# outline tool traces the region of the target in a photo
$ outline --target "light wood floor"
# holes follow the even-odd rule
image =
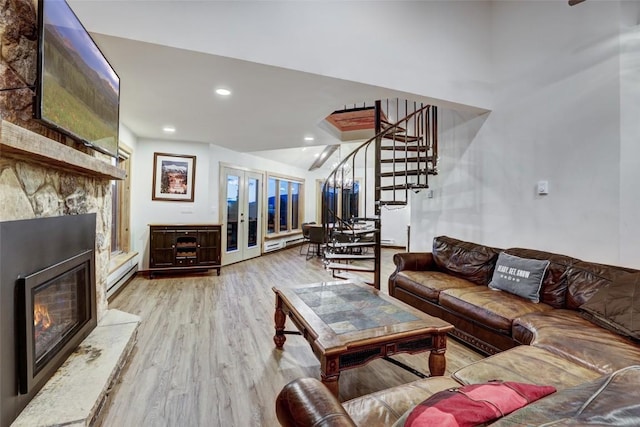
[[[103,414],[100,424],[110,426],[278,426],[274,406],[276,395],[285,384],[299,377],[319,377],[319,364],[307,342],[300,336],[288,335],[283,352],[276,350],[272,338],[274,334],[273,316],[275,299],[271,287],[275,285],[291,285],[333,280],[317,257],[308,261],[298,254],[298,248],[291,248],[223,268],[219,278],[215,273],[175,276],[160,276],[152,280],[138,275],[108,306],[142,317],[136,348],[118,383],[114,388]],[[416,380],[414,375],[385,361],[377,360],[364,367],[345,371],[340,377],[340,397],[343,401],[375,391]],[[447,353],[447,371],[451,372],[482,357],[450,338]],[[427,353],[396,357],[422,372],[428,372]],[[394,250],[383,249],[383,283],[393,270],[392,257]],[[296,328],[287,320],[287,330]]]

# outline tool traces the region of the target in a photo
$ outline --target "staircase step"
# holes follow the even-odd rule
[[[392,133],[390,134],[385,134],[383,137],[384,139],[397,141],[400,142],[415,142],[420,140],[420,137],[408,135],[397,133]]]
[[[353,271],[364,272],[375,272],[375,269],[368,267],[354,265],[350,264],[336,263],[330,263],[326,265],[326,269],[337,270]]]
[[[381,145],[381,150],[389,151],[404,152],[426,152],[428,151],[427,147],[423,146],[405,146]]]
[[[397,200],[392,201],[388,201],[380,200],[380,205],[397,206],[403,206],[408,204],[408,202],[406,201],[395,201]]]
[[[330,249],[332,248],[335,249],[355,248],[370,247],[375,246],[375,242],[371,241],[373,242],[344,242],[328,243],[326,248]]]
[[[361,282],[371,286],[374,286],[375,284],[373,279],[364,277],[362,275],[350,273],[348,272],[334,272],[334,277],[341,279]]]
[[[378,217],[356,217],[352,219],[354,223],[359,224],[370,222],[374,222],[380,220],[380,218]]]
[[[406,184],[401,184],[403,185],[397,185],[381,186],[380,189],[382,191],[403,190],[416,190],[429,188],[428,185],[415,185],[415,184],[407,186]]]
[[[377,229],[373,228],[368,228],[366,229],[354,229],[332,230],[333,233],[347,235],[357,235],[374,233],[374,232],[378,231]]]
[[[382,130],[389,129],[389,132],[395,132],[397,133],[402,132],[406,132],[406,129],[401,127],[402,126],[397,126],[392,130],[391,128],[394,124],[390,122],[385,120],[381,120],[382,128]]]
[[[408,163],[429,162],[433,161],[432,155],[427,157],[397,157],[393,158],[381,159],[381,163],[386,164],[391,164],[395,163],[396,164]]]
[[[362,255],[358,254],[349,254],[329,253],[325,253],[325,259],[334,260],[375,260],[375,254]]]
[[[404,170],[406,171],[384,172],[380,173],[380,177],[384,178],[387,177],[398,177],[411,176],[424,175],[426,171],[412,170]]]

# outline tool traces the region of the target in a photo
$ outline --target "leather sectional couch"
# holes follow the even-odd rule
[[[453,334],[485,354],[494,354],[521,344],[530,344],[538,328],[537,323],[552,318],[553,328],[564,326],[600,329],[590,322],[584,321],[579,309],[600,288],[608,286],[614,279],[621,275],[640,272],[632,269],[586,262],[573,257],[536,250],[520,248],[499,249],[443,236],[434,238],[432,253],[400,253],[394,255],[395,271],[389,278],[389,294],[429,314],[444,319],[457,327]],[[506,292],[496,292],[487,286],[491,282],[498,257],[501,252],[523,258],[550,261],[539,291],[539,304]]]
[[[453,324],[456,328],[454,335],[482,352],[491,356],[455,371],[451,376],[427,378],[340,403],[315,379],[298,379],[287,385],[278,396],[276,407],[279,421],[286,426],[336,426],[340,425],[391,426],[409,409],[439,391],[497,379],[555,386],[558,392],[502,418],[495,425],[538,425],[547,423],[566,425],[640,425],[640,365],[640,345],[637,340],[640,320],[640,271],[631,269],[587,262],[569,256],[522,248],[499,249],[440,235],[434,239],[432,252],[394,254],[396,270],[389,278],[389,293],[396,298]],[[505,291],[497,291],[487,286],[495,283],[496,264],[509,256],[545,262],[545,268],[535,301]],[[525,276],[522,271],[513,269],[515,275]]]

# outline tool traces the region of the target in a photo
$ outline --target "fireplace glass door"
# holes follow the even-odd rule
[[[35,350],[35,358],[36,372],[42,364],[43,359],[51,351],[59,345],[65,338],[82,320],[79,314],[80,308],[78,302],[83,299],[80,294],[84,293],[84,287],[87,280],[87,269],[83,266],[78,266],[51,281],[33,289],[33,301],[32,305],[33,315],[33,334]]]
[[[18,337],[18,352],[20,393],[26,393],[39,380],[40,376],[50,376],[52,369],[56,369],[69,355],[86,335],[87,325],[91,320],[95,324],[95,291],[92,279],[93,269],[93,251],[87,251],[69,259],[31,275],[18,281],[19,303],[17,308],[19,332]]]

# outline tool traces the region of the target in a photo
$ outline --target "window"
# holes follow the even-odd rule
[[[120,192],[119,190],[121,186],[118,180],[111,180],[112,204],[112,208],[111,245],[111,252],[115,254],[120,252],[120,248],[119,229],[118,223],[120,219],[118,214],[120,202]],[[114,158],[112,163],[115,163],[115,166],[120,166],[119,158]]]
[[[330,223],[335,222],[334,213],[341,219],[346,221],[361,216],[360,209],[360,200],[361,196],[359,180],[355,180],[350,186],[329,186],[325,202],[330,209],[327,220]],[[317,215],[320,220],[322,217],[322,191],[324,180],[317,180]]]
[[[130,251],[129,219],[130,203],[130,179],[131,149],[120,144],[118,158],[113,160],[116,166],[126,171],[126,176],[124,180],[111,180],[112,200],[112,215],[111,238],[111,254],[117,254]]]
[[[279,212],[279,225],[280,223],[279,231],[288,231],[288,219],[289,215],[288,211],[289,189],[289,183],[286,181],[280,181],[279,196],[280,201]]]
[[[294,182],[290,183],[291,193],[291,206],[292,210],[291,219],[291,228],[296,229],[301,228],[299,218],[300,220],[300,201],[299,197],[300,189],[301,184]]]
[[[277,180],[269,177],[268,182],[268,192],[267,196],[268,204],[268,219],[267,234],[275,233],[276,213],[276,196]]]
[[[303,191],[303,185],[300,181],[290,178],[270,176],[267,181],[267,236],[297,231],[301,229],[301,224],[303,204],[300,196]]]

